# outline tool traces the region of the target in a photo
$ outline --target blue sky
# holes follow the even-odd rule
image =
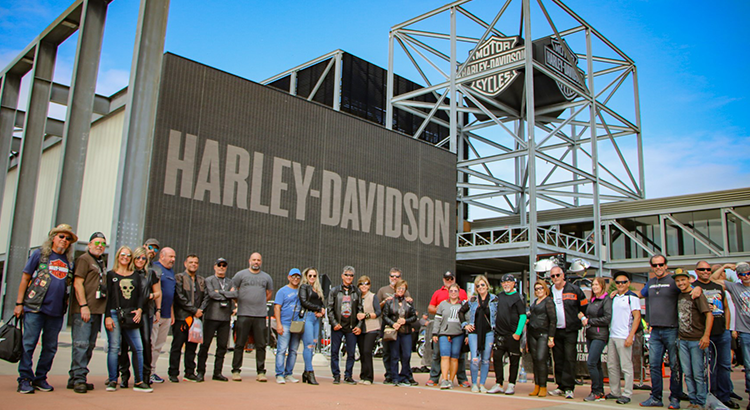
[[[569,0],[564,2],[632,58],[638,69],[646,170],[646,191],[649,198],[750,186],[750,125],[744,119],[750,109],[750,83],[746,77],[750,62],[745,41],[750,37],[750,26],[744,20],[750,13],[750,2],[736,0],[721,1],[721,7],[707,7],[705,2],[688,1],[604,0],[597,1]],[[388,67],[388,30],[394,25],[446,4],[437,0],[320,2],[281,0],[276,2],[172,0],[165,50],[255,81],[259,81],[306,61],[339,48],[380,66]],[[127,85],[138,10],[138,1],[116,0],[110,3],[97,88],[100,94],[110,95]],[[70,1],[5,0],[0,5],[0,66],[4,66],[70,5]],[[55,82],[69,83],[76,38],[72,38],[60,48]],[[470,5],[477,10],[488,10],[490,20],[502,2],[477,0]]]

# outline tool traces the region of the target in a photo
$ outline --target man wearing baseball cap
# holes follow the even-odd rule
[[[300,316],[301,307],[298,296],[298,290],[301,279],[301,274],[300,270],[296,268],[292,268],[288,274],[288,280],[289,284],[278,290],[276,296],[274,304],[274,314],[276,321],[276,328],[278,335],[276,359],[276,381],[280,384],[285,384],[286,382],[297,383],[299,380],[293,377],[293,372],[297,354],[299,343],[301,339],[302,333],[290,333],[291,322],[294,320],[298,321],[303,320]]]
[[[67,309],[70,286],[73,275],[73,267],[74,245],[78,239],[71,226],[63,223],[48,232],[48,237],[39,249],[33,251],[24,268],[18,291],[14,314],[18,319],[23,315],[24,328],[23,337],[23,353],[18,366],[18,392],[24,394],[34,393],[35,390],[49,392],[55,389],[47,382],[47,374],[51,368],[57,349],[59,333],[62,327],[65,313]],[[38,359],[36,371],[32,370],[32,358],[41,334],[42,336],[42,349]]]
[[[504,377],[503,370],[504,366],[495,366],[496,384],[487,392],[492,394],[503,393],[510,395],[515,393],[515,385],[518,373],[521,354],[520,339],[527,320],[525,303],[515,288],[517,279],[511,274],[504,274],[501,279],[501,285],[504,291],[496,297],[497,311],[505,313],[496,315],[496,320],[494,325],[495,343],[496,347],[493,354],[494,363],[502,363],[506,352],[509,358],[510,365],[508,379],[509,383],[507,389],[503,389]]]
[[[156,256],[159,252],[160,248],[160,244],[158,240],[154,238],[150,238],[145,241],[145,242],[143,246],[147,249],[148,253],[149,262],[153,261]]]
[[[449,299],[448,287],[457,281],[454,273],[450,271],[446,271],[443,275],[443,286],[434,292],[428,307],[428,312],[433,315],[437,312],[437,306],[443,301]],[[439,347],[436,342],[432,347],[432,362],[430,368],[430,377],[426,385],[431,386],[437,385],[441,372],[441,368]],[[465,362],[466,354],[462,353],[459,358],[458,367],[458,372],[456,376],[459,384],[463,387],[472,387],[467,378],[465,368]],[[465,290],[460,289],[459,298],[462,302],[468,299]],[[430,334],[428,334],[426,340],[432,340]],[[428,326],[428,333],[432,327]]]
[[[218,381],[229,381],[222,373],[223,364],[228,344],[230,332],[230,321],[234,306],[232,299],[237,299],[237,291],[232,285],[231,280],[226,277],[228,262],[223,258],[218,258],[214,265],[214,275],[205,279],[206,291],[201,306],[204,318],[203,330],[204,336],[198,355],[197,376],[199,381],[203,381],[205,373],[207,356],[215,334],[217,342],[212,379]]]

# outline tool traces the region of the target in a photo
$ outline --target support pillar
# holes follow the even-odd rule
[[[536,273],[534,266],[538,251],[537,228],[537,197],[535,155],[536,150],[535,133],[535,108],[533,75],[528,75],[533,72],[533,57],[530,6],[530,0],[523,0],[523,13],[525,60],[525,80],[527,149],[528,155],[527,163],[528,177],[528,198],[529,202],[528,221],[529,261],[529,282],[526,290],[528,295],[533,295],[533,284],[536,280]],[[520,206],[525,207],[524,202]]]
[[[108,1],[102,0],[85,0],[81,26],[79,33],[77,49],[68,103],[68,107],[63,138],[63,155],[61,161],[60,181],[57,188],[58,192],[55,217],[55,225],[67,223],[77,230],[84,175],[95,93]]]
[[[6,293],[3,304],[3,312],[12,311],[16,301],[17,291],[23,269],[28,258],[40,166],[54,70],[58,45],[41,40],[36,46],[33,71],[31,76],[30,95],[25,121],[14,208],[10,231],[10,240],[6,263]]]
[[[156,110],[169,8],[169,0],[141,0],[131,72],[123,133],[123,142],[118,174],[118,196],[115,201],[113,232],[115,249],[122,245],[136,246],[143,243],[145,217]]]

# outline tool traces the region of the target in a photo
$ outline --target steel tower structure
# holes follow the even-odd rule
[[[392,27],[389,37],[389,65],[387,118],[393,118],[400,109],[424,118],[423,127],[434,121],[450,127],[450,137],[437,143],[457,154],[457,196],[459,224],[459,247],[472,245],[461,232],[469,230],[469,213],[485,217],[517,216],[520,225],[526,227],[531,277],[541,235],[536,216],[539,209],[571,208],[592,204],[594,228],[580,239],[592,245],[589,256],[593,265],[602,269],[600,202],[643,199],[645,195],[642,144],[636,67],[634,61],[560,0],[506,0],[498,12],[485,2],[462,0],[454,2]],[[404,76],[406,66],[425,83],[425,88],[400,95],[393,94],[393,73],[396,66]],[[437,99],[435,105],[418,101],[417,97],[431,92]],[[448,113],[451,121],[447,124],[434,116],[439,110]],[[550,93],[558,93],[565,98],[549,98]],[[483,238],[491,246],[492,239]]]

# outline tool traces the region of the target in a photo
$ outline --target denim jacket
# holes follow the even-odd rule
[[[468,325],[474,325],[476,312],[479,304],[478,295],[473,295],[468,302],[468,315],[465,316],[466,321],[462,323],[462,328]],[[497,297],[493,293],[488,293],[490,298],[489,302],[490,312],[490,323],[493,329],[495,325],[497,312],[497,303],[493,303]]]

